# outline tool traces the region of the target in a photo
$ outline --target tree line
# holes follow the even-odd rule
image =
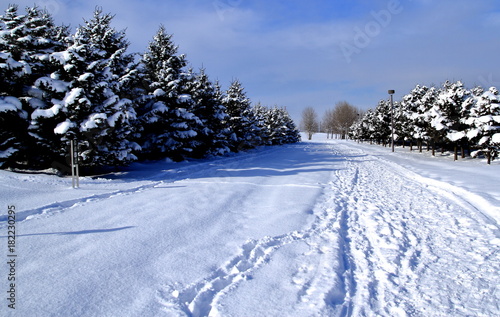
[[[276,145],[296,142],[301,139],[294,123],[284,107],[253,106],[240,81],[234,79],[227,90],[223,91],[219,83],[210,80],[203,68],[196,72],[188,66],[186,56],[178,53],[178,48],[162,25],[143,54],[127,53],[129,44],[124,31],[116,31],[111,24],[114,16],[97,7],[91,19],[86,20],[72,34],[68,26],[56,26],[50,13],[37,7],[28,7],[25,14],[20,14],[17,5],[9,5],[0,19],[0,168],[46,168],[65,165],[68,158],[68,142],[76,139],[80,165],[89,169],[110,166],[122,166],[138,160],[154,160],[168,158],[175,161],[219,155],[250,149],[262,145]]]
[[[327,134],[327,138],[332,138],[335,136],[344,139],[348,137],[349,130],[356,120],[358,120],[363,111],[355,107],[346,101],[339,101],[333,109],[328,109],[325,113],[322,120],[320,121],[314,107],[308,107],[303,110],[302,114],[301,129],[307,133],[309,141],[311,140],[314,133],[319,132],[323,132]]]
[[[355,139],[375,141],[383,144],[389,143],[392,137],[391,114],[394,121],[394,140],[403,145],[408,144],[412,150],[413,145],[417,145],[420,152],[425,144],[434,156],[437,149],[454,151],[454,159],[458,160],[459,152],[462,158],[469,154],[473,157],[484,155],[489,165],[493,159],[498,157],[500,145],[500,92],[494,87],[487,89],[478,86],[468,90],[461,81],[452,82],[448,80],[439,87],[418,85],[400,100],[393,103],[393,109],[389,100],[381,100],[374,110],[369,109],[362,118],[354,123],[350,130],[350,137]]]

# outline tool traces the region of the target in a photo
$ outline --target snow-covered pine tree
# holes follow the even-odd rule
[[[416,107],[412,99],[412,94],[406,94],[399,103],[399,107],[397,113],[397,127],[399,137],[405,142],[409,142],[410,146],[410,152],[413,148],[413,140],[414,142],[413,133],[413,126],[414,122],[412,117]]]
[[[23,149],[23,143],[25,136],[20,131],[25,131],[27,126],[26,121],[27,117],[26,113],[23,109],[21,102],[18,98],[22,96],[23,85],[26,80],[27,75],[27,65],[20,61],[22,56],[22,50],[19,46],[17,39],[25,34],[22,33],[22,27],[24,20],[24,16],[19,16],[17,6],[11,5],[6,10],[4,15],[0,16],[0,167],[4,168],[14,165],[17,159],[22,155]]]
[[[284,135],[282,136],[283,142],[284,143],[295,143],[300,141],[301,140],[300,133],[295,123],[285,107],[276,107],[276,110],[279,114],[280,119],[282,127],[284,127]]]
[[[234,134],[233,141],[231,145],[231,150],[237,152],[243,150],[254,148],[262,143],[261,134],[258,124],[251,106],[250,99],[247,98],[241,83],[237,80],[233,80],[225,95],[222,100],[223,105],[226,107],[229,118],[230,127]]]
[[[125,37],[124,31],[117,31],[111,27],[112,14],[102,14],[102,9],[96,8],[92,19],[79,26],[69,47],[65,50],[51,54],[52,60],[59,63],[58,69],[49,75],[38,79],[34,86],[43,93],[45,108],[35,110],[32,115],[31,133],[37,138],[40,146],[52,148],[52,160],[62,161],[67,153],[66,144],[71,138],[78,141],[81,164],[92,168],[96,167],[124,165],[136,159],[132,151],[138,147],[130,139],[133,128],[132,124],[136,115],[133,103],[128,99],[120,97],[124,79],[130,75],[133,56],[126,53],[129,44]]]
[[[404,117],[407,122],[402,128],[402,135],[410,141],[410,148],[412,151],[413,140],[416,140],[420,151],[421,151],[422,147],[422,140],[426,138],[425,131],[426,122],[423,119],[423,110],[421,106],[421,101],[426,92],[428,88],[424,86],[417,85],[410,93],[404,96],[401,102],[402,111],[405,113]]]
[[[25,51],[23,45],[26,35],[25,26],[26,16],[18,14],[18,5],[10,5],[5,11],[4,15],[0,16],[0,68],[1,74],[0,81],[1,85],[0,88],[2,95],[21,97],[23,93],[23,89],[25,84],[28,80],[31,70],[27,61]]]
[[[368,109],[356,124],[352,127],[351,128],[351,133],[352,137],[362,141],[365,140],[372,140],[372,123],[374,114],[372,109]]]
[[[30,163],[39,161],[31,156],[38,152],[33,149],[32,139],[28,134],[29,116],[39,107],[44,106],[40,99],[40,92],[33,88],[35,81],[40,77],[50,73],[53,68],[49,57],[52,52],[62,49],[65,45],[64,40],[68,35],[68,28],[64,26],[56,26],[50,14],[36,7],[26,7],[27,14],[19,15],[17,5],[10,5],[4,15],[0,17],[0,96],[6,96],[3,101],[11,106],[2,109],[11,109],[7,111],[3,111],[0,115],[0,120],[6,123],[2,125],[2,137],[9,135],[9,142],[0,139],[1,144],[10,144],[8,153],[14,156],[10,158],[11,164],[2,164],[5,166],[14,164],[31,167]],[[15,151],[10,147],[14,144],[18,144]],[[11,97],[17,98],[21,103],[14,101]],[[13,111],[13,107],[18,110]]]
[[[281,145],[289,143],[294,143],[300,141],[300,134],[293,121],[285,108],[275,106],[271,108],[269,107],[263,106],[259,103],[253,107],[253,109],[260,131],[261,145]]]
[[[370,140],[370,144],[372,144],[375,140],[375,138],[376,134],[375,129],[377,118],[376,114],[374,109],[369,109],[365,115],[363,122],[363,126],[366,127],[366,138]]]
[[[228,116],[225,108],[222,104],[221,97],[220,86],[218,92],[216,87],[210,80],[203,67],[199,73],[193,76],[193,80],[190,86],[190,90],[194,103],[194,107],[192,111],[200,120],[202,124],[198,126],[196,140],[198,144],[191,156],[199,158],[209,155],[223,155],[229,152],[229,141],[230,131],[227,126]]]
[[[432,154],[435,155],[435,147],[436,143],[439,139],[440,133],[431,123],[433,116],[431,109],[437,101],[439,90],[434,87],[427,87],[423,86],[418,101],[418,108],[416,118],[416,131],[414,135],[421,140],[420,145],[420,151],[422,151],[422,143],[424,140],[427,144],[427,151],[429,151],[432,145]]]
[[[487,158],[488,165],[492,160],[498,157],[500,146],[500,94],[497,88],[491,87],[490,89],[479,96],[476,96],[476,101],[470,110],[470,115],[466,122],[470,127],[466,137],[478,147],[478,150],[471,155],[476,156],[480,153],[483,153]]]
[[[252,107],[257,124],[260,130],[261,144],[264,145],[272,145],[273,141],[272,139],[273,133],[272,118],[271,109],[259,103]]]
[[[371,125],[373,126],[373,131],[372,136],[379,144],[382,143],[386,145],[390,143],[391,133],[391,103],[387,100],[380,100],[377,106],[374,111],[374,115],[372,119]]]
[[[143,159],[158,159],[166,157],[178,161],[190,156],[194,150],[196,143],[195,138],[197,134],[196,130],[200,129],[201,121],[190,111],[194,106],[194,102],[190,94],[188,85],[190,76],[185,69],[187,63],[184,55],[177,55],[178,47],[172,42],[172,35],[168,34],[162,24],[149,46],[141,61],[141,77],[145,94],[137,101],[140,105],[140,121],[143,126],[141,142]]]
[[[27,129],[27,114],[23,109],[21,101],[17,98],[12,96],[0,96],[0,168],[14,167],[19,164],[19,161],[25,159],[26,151],[26,146],[24,143],[27,137],[26,131]]]
[[[458,81],[455,84],[448,81],[444,83],[438,95],[437,101],[431,109],[431,125],[438,131],[442,142],[449,140],[454,143],[455,160],[457,160],[458,155],[457,149],[459,144],[462,148],[465,146],[467,125],[465,125],[462,119],[468,117],[472,99],[468,90],[464,86],[462,82]]]

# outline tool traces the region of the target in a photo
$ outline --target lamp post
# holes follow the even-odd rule
[[[393,95],[395,92],[395,90],[388,90],[388,92],[390,95],[391,113],[391,134],[392,134],[391,138],[391,142],[392,152],[394,152],[394,114],[393,99]]]

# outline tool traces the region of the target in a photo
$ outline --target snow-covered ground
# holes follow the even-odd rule
[[[388,148],[342,140],[328,140],[319,133],[313,141],[278,147],[265,147],[251,152],[218,159],[178,163],[135,164],[125,172],[94,179],[83,178],[80,189],[71,189],[71,179],[41,174],[17,174],[0,170],[0,267],[1,316],[364,316],[500,316],[500,253],[500,165],[496,162],[489,167],[481,160],[452,161],[449,157],[433,157],[399,148],[392,154]],[[9,250],[8,215],[9,210],[16,212],[14,249]],[[8,307],[11,294],[9,275],[15,277],[15,310]],[[15,261],[14,272],[8,261]]]

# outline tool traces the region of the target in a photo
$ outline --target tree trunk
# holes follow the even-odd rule
[[[454,147],[454,161],[457,161],[458,159],[458,146],[455,142]]]

